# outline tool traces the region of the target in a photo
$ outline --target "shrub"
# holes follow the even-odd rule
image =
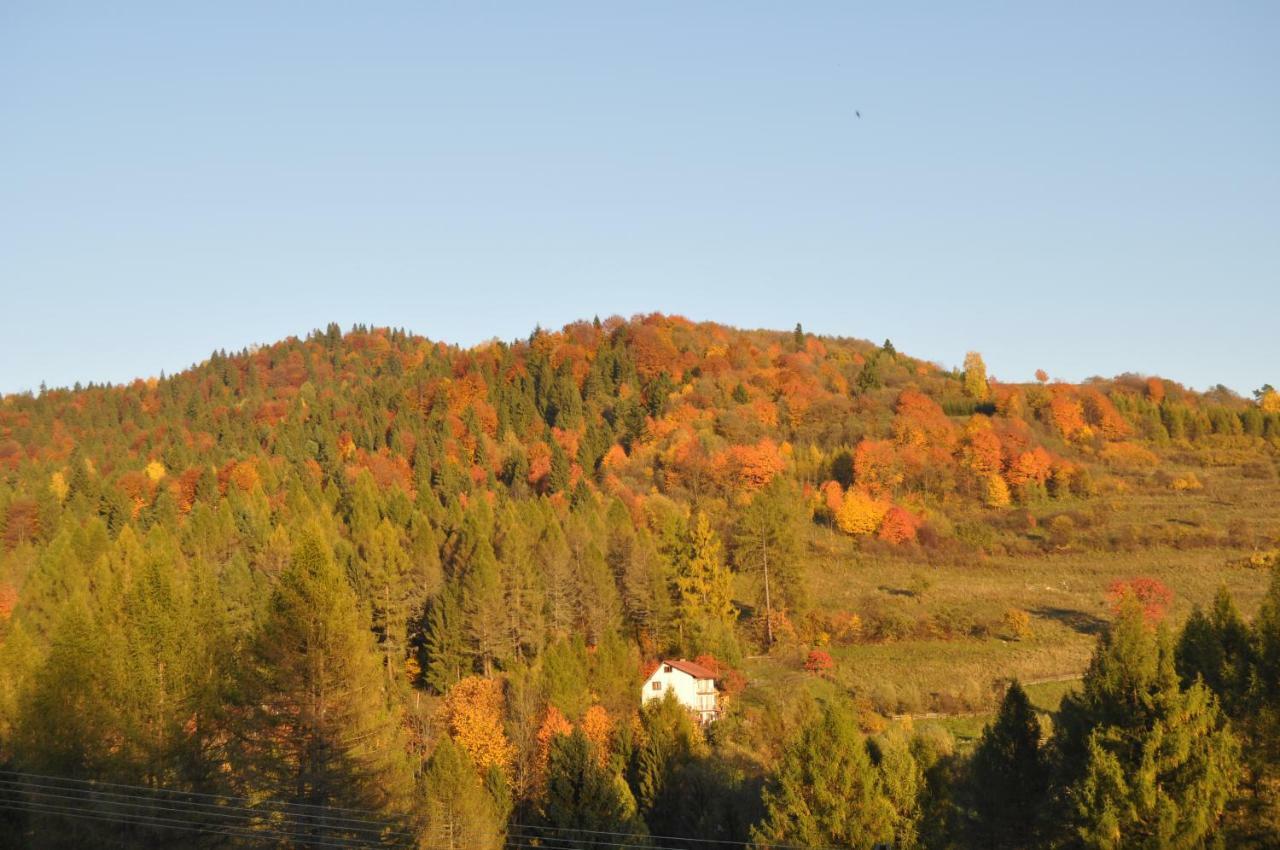
[[[1051,544],[1059,548],[1064,548],[1072,542],[1074,536],[1075,524],[1071,517],[1064,515],[1060,515],[1053,518],[1049,524],[1048,537]]]
[[[822,650],[814,649],[809,652],[804,663],[804,669],[809,672],[825,678],[829,676],[834,669],[835,665],[834,661],[830,654]]]
[[[1031,621],[1030,613],[1016,608],[1011,608],[1005,611],[1002,621],[1002,629],[1010,639],[1020,641],[1028,639],[1032,636]]]

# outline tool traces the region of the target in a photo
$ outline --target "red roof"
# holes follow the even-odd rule
[[[703,666],[691,661],[680,659],[682,660],[664,660],[663,663],[692,676],[697,679],[715,679],[715,673]]]

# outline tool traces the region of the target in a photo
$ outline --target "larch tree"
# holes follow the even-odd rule
[[[756,493],[739,517],[734,534],[734,558],[740,569],[759,576],[759,606],[764,609],[766,643],[771,646],[775,638],[773,629],[775,604],[779,609],[795,613],[803,606],[804,596],[800,572],[800,562],[804,516],[793,486],[781,476]]]
[[[272,597],[263,622],[250,647],[244,692],[245,729],[243,767],[254,791],[273,801],[310,806],[360,808],[392,818],[404,813],[413,782],[396,712],[390,706],[378,654],[368,621],[359,614],[354,592],[335,563],[319,530],[308,529],[302,535]],[[322,816],[300,831],[299,842],[347,836],[340,824],[326,823]]]
[[[499,560],[501,589],[504,602],[504,632],[508,647],[504,653],[518,663],[534,658],[541,650],[544,631],[543,607],[544,597],[530,539],[530,532],[515,509],[510,507],[500,518],[501,543]]]
[[[732,628],[738,612],[732,603],[732,576],[723,560],[722,545],[705,514],[699,513],[690,532],[685,555],[678,565],[675,583],[678,591],[682,642],[687,649],[712,650],[727,657],[735,654]]]
[[[476,769],[464,750],[448,736],[442,736],[426,765],[423,781],[419,846],[424,850],[497,850],[505,844],[504,830],[495,811],[494,801],[490,798]]]

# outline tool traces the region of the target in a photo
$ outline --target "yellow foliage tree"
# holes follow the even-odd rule
[[[1002,621],[1003,630],[1013,639],[1020,641],[1028,639],[1032,636],[1031,619],[1029,613],[1021,609],[1010,608],[1005,611]]]
[[[61,502],[65,500],[69,492],[69,486],[64,475],[61,471],[55,471],[50,475],[49,489],[52,494]]]
[[[509,775],[515,752],[503,729],[503,718],[505,703],[502,682],[475,676],[469,676],[461,680],[451,688],[445,698],[443,712],[454,740],[466,750],[475,765],[483,771],[494,765]]]
[[[161,462],[153,460],[146,465],[145,472],[148,478],[153,482],[159,482],[167,474],[164,466]]]
[[[860,490],[851,488],[846,494],[836,514],[836,523],[840,530],[848,534],[861,537],[875,534],[890,506],[887,502],[875,499]]]
[[[1263,394],[1259,402],[1261,410],[1265,413],[1280,413],[1280,393],[1274,389],[1270,389]]]
[[[1010,491],[1004,479],[998,475],[990,475],[983,478],[983,500],[988,507],[1006,507],[1010,505],[1011,501]]]
[[[986,401],[990,394],[986,366],[980,354],[975,351],[971,351],[966,354],[964,362],[964,389],[966,394],[978,401]]]

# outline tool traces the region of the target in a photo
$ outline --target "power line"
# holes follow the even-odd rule
[[[25,795],[28,799],[0,796],[0,802],[12,809],[23,809],[48,814],[86,817],[90,819],[163,829],[174,829],[254,839],[296,839],[304,837],[313,843],[349,848],[412,842],[414,834],[382,824],[325,814],[321,811],[300,814],[253,807],[223,806],[179,800],[167,800],[155,795],[106,791],[94,787],[93,781],[25,774],[21,781],[0,777],[0,791]],[[37,777],[54,782],[34,782]]]
[[[233,800],[252,805],[272,805],[287,808],[313,809],[323,811],[343,811],[369,815],[379,814],[372,810],[264,799],[255,803],[251,798],[223,795],[169,788],[162,786],[148,786],[91,779],[82,779],[51,775],[28,773],[0,768],[0,774],[88,785],[120,788],[151,793],[170,793],[205,799],[222,800]]]
[[[214,817],[227,818],[256,815],[271,817],[282,813],[268,809],[249,806],[239,806],[164,799],[155,796],[106,791],[91,787],[79,787],[35,782],[28,778],[19,780],[7,779],[0,775],[0,788],[30,793],[39,796],[61,796],[57,792],[71,792],[69,799],[83,799],[110,804],[156,807],[162,810],[173,807],[164,804],[174,804],[183,810]],[[338,816],[328,816],[322,813],[308,813],[304,815],[287,816],[301,823],[308,819],[330,823],[340,823],[350,830],[383,832],[389,829],[388,824]],[[357,824],[370,824],[363,827]]]
[[[133,819],[117,814],[104,815],[91,813],[71,806],[56,806],[16,801],[0,800],[0,809],[12,811],[38,813],[108,823],[150,827],[157,829],[191,832],[254,840],[298,839],[298,834],[279,833],[253,830],[230,830],[197,823],[158,823],[149,819]],[[307,838],[308,843],[318,846],[350,849],[371,846],[366,844],[337,843],[314,838]]]
[[[730,845],[742,847],[755,847],[759,845],[755,842],[732,839],[714,839],[651,834],[643,837],[652,840],[716,845]],[[512,822],[507,825],[519,830],[548,830],[570,832],[577,834],[624,838],[634,835],[632,833],[574,828],[558,830],[554,827],[543,827]],[[845,850],[843,848],[815,845],[804,845],[789,843],[771,842],[765,845],[771,850]],[[608,842],[596,841],[605,846],[617,846],[634,847],[638,845],[630,842],[622,842],[612,845]],[[671,850],[671,848],[662,848],[657,845],[643,845],[656,850]]]
[[[34,800],[0,799],[8,810],[25,810],[163,829],[176,829],[260,840],[302,838],[309,830],[329,833],[324,839],[305,837],[317,846],[358,847],[417,842],[418,835],[382,818],[372,810],[270,800],[254,801],[250,798],[39,774],[0,769],[0,793],[23,793]],[[634,850],[675,850],[697,844],[709,850],[711,845],[742,847],[756,846],[748,841],[666,835],[637,835],[627,832],[544,826],[509,821],[506,825],[506,846],[534,850],[572,850],[578,841],[600,847],[627,848]],[[835,850],[839,848],[785,843],[768,843],[769,850]],[[73,807],[77,802],[121,810],[92,813]],[[440,847],[444,845],[416,844],[421,847]]]

